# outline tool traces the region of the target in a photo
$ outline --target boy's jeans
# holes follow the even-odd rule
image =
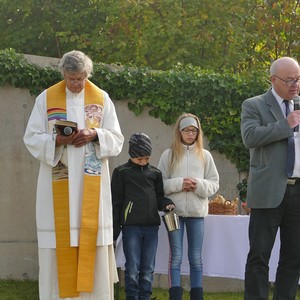
[[[139,300],[149,300],[152,293],[153,274],[155,265],[155,259],[158,242],[158,226],[124,226],[122,230],[122,235],[123,249],[126,261],[125,264],[125,281],[126,299]]]

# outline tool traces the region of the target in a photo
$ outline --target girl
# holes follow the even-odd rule
[[[180,225],[180,229],[168,233],[170,249],[169,270],[169,295],[171,300],[181,300],[183,291],[180,280],[180,269],[182,261],[184,228],[186,228],[188,247],[188,256],[190,268],[190,300],[203,300],[202,276],[203,276],[201,255],[204,231],[204,218],[208,213],[208,198],[217,192],[219,188],[219,176],[213,159],[209,151],[203,149],[203,143],[202,132],[199,119],[194,114],[184,113],[177,120],[175,127],[174,135],[171,148],[164,151],[160,159],[158,167],[161,171],[163,176],[165,196],[173,200],[175,207],[175,212],[179,215]]]

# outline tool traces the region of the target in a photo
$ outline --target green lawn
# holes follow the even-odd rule
[[[37,281],[30,281],[8,280],[0,280],[0,299],[3,300],[38,300],[38,285]]]
[[[28,281],[6,280],[0,280],[0,300],[38,300],[38,285],[37,281]],[[205,293],[204,298],[207,300],[243,300],[243,293]],[[164,289],[154,289],[153,294],[153,299],[155,296],[157,300],[168,300],[168,290]],[[125,300],[124,288],[119,289],[119,300]],[[183,300],[189,300],[189,292],[184,292]],[[296,300],[300,300],[300,295],[299,291]],[[269,299],[271,300],[272,293],[270,290],[270,295]]]

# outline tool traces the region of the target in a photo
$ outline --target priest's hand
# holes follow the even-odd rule
[[[56,146],[60,146],[63,145],[72,144],[73,141],[76,136],[77,134],[78,136],[78,131],[76,131],[71,134],[66,136],[61,134],[60,135],[59,131],[56,137]]]
[[[74,136],[71,143],[73,145],[76,147],[80,147],[83,146],[92,141],[97,137],[97,133],[95,129],[80,129]]]

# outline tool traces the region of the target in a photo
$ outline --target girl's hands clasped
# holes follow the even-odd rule
[[[190,178],[184,178],[183,181],[182,190],[186,192],[188,192],[192,191],[192,192],[196,190],[196,181],[194,179]]]

